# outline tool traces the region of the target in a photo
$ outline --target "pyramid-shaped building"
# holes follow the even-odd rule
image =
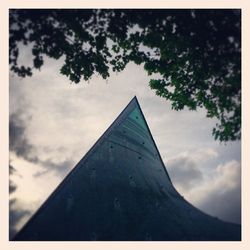
[[[152,136],[136,97],[135,96],[114,122],[62,182],[40,208],[13,239],[17,241],[88,241],[92,240],[109,241],[137,241],[152,240],[157,241],[206,240],[241,240],[241,226],[225,222],[205,214],[186,201],[174,188]]]

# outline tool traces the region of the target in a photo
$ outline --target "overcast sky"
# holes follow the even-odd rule
[[[136,95],[169,174],[176,189],[192,204],[209,214],[227,221],[240,223],[241,215],[240,183],[241,177],[241,142],[230,142],[226,144],[215,141],[212,136],[212,129],[216,121],[206,118],[206,110],[190,111],[172,111],[169,102],[157,96],[148,86],[149,78],[143,68],[133,64],[129,64],[124,71],[118,74],[114,74],[106,81],[97,76],[87,83],[71,84],[67,78],[58,73],[62,62],[47,59],[45,65],[30,78],[20,79],[10,73],[10,163],[12,167],[11,182],[11,230],[18,230],[44,201],[75,165],[84,155],[124,108],[132,98]],[[30,55],[25,52],[21,60],[28,62]]]

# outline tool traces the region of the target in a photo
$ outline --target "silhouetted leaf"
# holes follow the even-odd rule
[[[223,141],[240,139],[241,133],[241,11],[236,9],[208,9],[204,10],[166,9],[61,9],[10,9],[9,59],[10,69],[20,77],[32,76],[31,68],[18,64],[19,52],[19,44],[29,45],[32,51],[34,68],[39,69],[43,66],[43,55],[56,59],[64,55],[65,59],[60,71],[64,75],[68,77],[72,82],[77,83],[91,79],[92,75],[97,73],[105,79],[110,76],[110,68],[116,72],[123,71],[129,61],[139,65],[143,64],[145,71],[154,78],[154,74],[158,74],[160,79],[151,79],[149,85],[155,91],[157,95],[170,101],[173,109],[180,110],[186,107],[193,111],[202,106],[207,109],[207,117],[218,119],[218,123],[213,131],[214,138]]]

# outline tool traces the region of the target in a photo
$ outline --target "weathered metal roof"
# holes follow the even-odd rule
[[[16,236],[13,240],[64,241],[87,241],[91,240],[110,241],[130,241],[157,240],[161,241],[176,240],[241,240],[241,226],[225,222],[207,215],[191,205],[177,192],[172,184],[151,133],[135,96],[123,111],[108,129],[56,189],[53,193]]]

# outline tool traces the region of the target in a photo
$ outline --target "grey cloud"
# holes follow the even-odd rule
[[[12,239],[15,235],[17,232],[17,225],[23,217],[32,215],[30,211],[18,208],[16,208],[16,199],[11,199],[9,203],[9,239]]]
[[[210,147],[200,147],[202,148],[196,147],[198,149],[188,150],[168,159],[166,165],[170,175],[173,181],[177,187],[181,188],[181,190],[185,190],[185,192],[192,189],[192,188],[196,188],[197,184],[202,182],[205,176],[204,175],[209,164],[209,168],[210,172],[213,168],[211,167],[214,161],[217,159],[218,155],[217,151]]]
[[[50,158],[49,160],[43,161],[41,161],[42,166],[43,164],[44,170],[40,171],[39,171],[32,176],[37,177],[39,177],[51,171],[55,172],[56,175],[60,175],[61,178],[65,177],[65,176],[68,172],[73,166],[73,161],[67,159],[67,160],[60,162],[54,163]]]
[[[54,171],[58,175],[64,177],[69,170],[72,166],[73,162],[69,159],[60,162],[56,162],[51,159],[43,160],[36,156],[37,152],[36,153],[36,148],[30,141],[27,137],[26,132],[26,126],[25,122],[18,113],[14,113],[10,116],[9,127],[9,145],[10,151],[15,152],[16,155],[26,160],[35,164],[38,164],[44,168],[44,170],[37,173],[34,177],[37,177],[50,171]],[[59,146],[58,149],[52,149],[49,147],[44,147],[45,152],[52,151],[52,150],[57,151],[61,153],[66,150],[61,146]],[[9,170],[13,172],[13,169]],[[31,119],[31,117],[28,118]]]
[[[181,155],[175,158],[170,159],[167,163],[166,166],[167,164],[168,171],[172,180],[177,186],[181,186],[183,189],[188,190],[192,188],[196,183],[202,181],[203,177],[202,173],[197,166],[196,162],[190,157]]]
[[[15,192],[17,188],[17,185],[11,180],[9,180],[9,194],[11,194]],[[17,170],[11,165],[9,163],[9,173],[10,177],[15,174],[17,174]]]
[[[16,192],[14,191],[18,188],[17,187],[14,182],[10,180],[9,183],[9,192],[10,194],[14,192]]]
[[[241,190],[240,185],[237,185],[237,187],[227,190],[222,194],[218,190],[209,195],[206,200],[202,203],[201,208],[202,209],[206,209],[207,213],[218,217],[223,220],[241,224]]]
[[[10,151],[15,152],[17,156],[20,156],[29,161],[32,162],[36,163],[38,161],[37,157],[33,156],[32,155],[34,149],[33,145],[29,142],[26,136],[26,126],[24,122],[20,117],[21,116],[17,113],[13,113],[10,117],[9,122],[9,147]]]
[[[241,224],[241,175],[240,162],[233,160],[210,168],[210,176],[205,177],[206,169],[200,169],[197,167],[201,165],[202,159],[209,159],[208,155],[211,155],[210,159],[217,155],[211,152],[205,156],[197,155],[198,151],[188,155],[186,154],[177,156],[168,160],[167,167],[171,178],[174,184],[181,192],[185,197],[189,197],[188,199],[202,210],[209,214],[230,222]],[[199,150],[201,153],[203,150]]]
[[[11,165],[9,165],[9,174],[11,175],[15,173],[16,173],[16,169]]]
[[[68,159],[64,160],[66,161],[59,162],[56,164],[52,162],[51,163],[49,166],[49,164],[48,165],[50,169],[53,168],[57,175],[58,173],[62,178],[65,177],[65,176],[73,166],[74,162]],[[49,161],[48,164],[49,162],[50,163]]]
[[[201,187],[200,190],[198,188],[197,192],[203,192],[205,195],[203,199],[198,203],[200,203],[199,207],[202,209],[206,209],[207,212],[213,215],[215,215],[222,219],[241,224],[241,170],[239,162],[235,161],[231,161],[223,165],[219,165],[216,170],[216,175],[217,177],[210,180]]]
[[[233,142],[228,142],[227,144],[223,144],[221,143],[219,147],[218,145],[216,150],[218,151],[220,158],[220,162],[225,163],[229,161],[230,160],[235,160],[239,162],[241,162],[241,141],[237,141]]]
[[[202,210],[209,214],[224,220],[240,224],[241,222],[241,174],[240,163],[235,160],[228,161],[224,164],[219,164],[213,161],[216,156],[216,151],[215,153],[209,150],[200,149],[193,152],[181,154],[168,160],[166,165],[171,178],[174,184],[181,194],[188,198],[189,201],[194,204]],[[212,161],[215,165],[210,165]]]
[[[61,146],[57,147],[56,149],[51,147],[52,146],[46,146],[42,148],[45,153],[49,153],[54,150],[55,150],[60,153],[62,153],[62,154],[66,152],[67,149],[65,147]]]

